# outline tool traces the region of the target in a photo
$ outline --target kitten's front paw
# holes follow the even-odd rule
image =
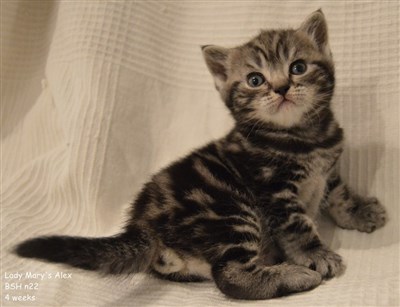
[[[325,247],[319,247],[312,250],[297,256],[293,260],[297,264],[305,266],[321,274],[324,279],[329,279],[341,275],[345,271],[346,267],[343,261],[341,256]]]
[[[377,198],[373,197],[358,200],[359,204],[357,204],[353,212],[354,216],[356,229],[362,232],[370,233],[379,228],[385,225],[387,218],[386,210],[381,204]]]

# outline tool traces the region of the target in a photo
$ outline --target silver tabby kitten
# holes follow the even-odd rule
[[[315,288],[321,281],[341,274],[345,268],[341,257],[322,242],[313,220],[322,203],[327,204],[325,209],[340,227],[367,232],[371,232],[385,224],[386,212],[377,199],[360,197],[352,193],[341,180],[334,167],[342,151],[343,134],[332,113],[330,104],[334,88],[334,66],[328,42],[327,26],[321,10],[315,12],[296,30],[265,30],[246,44],[233,48],[206,46],[202,48],[206,63],[214,78],[216,87],[235,120],[235,126],[228,135],[199,149],[157,173],[144,187],[133,204],[129,221],[122,233],[112,237],[92,238],[57,236],[35,238],[19,244],[14,251],[20,256],[67,264],[79,268],[113,274],[140,272],[151,272],[161,277],[178,281],[194,281],[213,279],[220,290],[230,297],[244,299],[266,299]]]

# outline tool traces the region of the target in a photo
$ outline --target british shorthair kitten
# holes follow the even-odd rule
[[[343,132],[336,121],[331,109],[331,101],[335,86],[334,65],[328,42],[327,25],[322,11],[318,10],[309,16],[298,29],[265,30],[245,44],[234,48],[226,48],[210,45],[201,47],[204,57],[222,99],[235,120],[235,127],[224,137],[196,150],[157,173],[143,188],[132,205],[128,223],[121,233],[112,237],[94,238],[55,236],[33,238],[18,245],[14,251],[20,256],[67,264],[74,267],[111,274],[147,272],[175,281],[197,281],[212,279],[220,290],[228,296],[241,299],[267,299],[315,288],[324,280],[340,275],[345,268],[342,258],[321,241],[314,219],[322,204],[334,221],[342,228],[371,232],[385,224],[386,216],[385,210],[376,198],[367,198],[356,195],[343,183],[334,167],[343,149]]]

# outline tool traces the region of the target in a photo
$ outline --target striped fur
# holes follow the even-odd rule
[[[230,297],[242,299],[265,299],[312,289],[323,281],[343,273],[345,267],[340,256],[328,248],[320,239],[314,220],[321,203],[328,203],[325,207],[339,226],[369,232],[384,225],[386,217],[385,211],[376,199],[366,199],[351,193],[333,169],[342,151],[343,132],[335,120],[330,105],[334,87],[334,67],[327,39],[327,27],[322,11],[316,11],[296,30],[264,30],[256,37],[242,46],[231,48],[204,46],[203,53],[208,67],[214,78],[217,90],[237,123],[228,135],[195,151],[157,173],[143,188],[133,203],[129,220],[124,231],[116,237],[95,239],[60,237],[46,237],[29,240],[17,246],[16,253],[21,256],[64,263],[81,268],[115,274],[145,271],[167,279],[179,281],[196,281],[212,278],[220,290]],[[265,82],[253,87],[248,79],[250,73],[255,73]],[[299,66],[292,71],[293,63],[300,60],[306,64],[306,70]]]

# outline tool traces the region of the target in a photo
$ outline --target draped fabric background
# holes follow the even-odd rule
[[[2,179],[2,231],[1,250],[2,272],[2,305],[9,306],[241,306],[245,303],[226,299],[211,282],[185,284],[162,281],[140,274],[130,278],[100,277],[96,274],[14,257],[9,252],[14,243],[33,236],[55,234],[98,236],[115,234],[122,225],[123,209],[152,173],[194,148],[223,135],[233,125],[227,111],[220,100],[202,58],[199,45],[214,44],[233,46],[246,41],[264,27],[296,27],[311,12],[321,7],[328,21],[331,47],[336,61],[337,83],[334,105],[337,117],[347,132],[347,147],[339,167],[344,178],[359,193],[378,196],[388,209],[390,220],[384,228],[370,235],[335,228],[326,220],[321,220],[321,231],[329,245],[345,258],[348,268],[344,276],[327,282],[311,292],[265,302],[248,302],[249,306],[271,305],[288,306],[399,306],[399,140],[399,1],[312,1],[293,1],[34,1],[3,1],[1,9],[2,67],[1,111]],[[22,273],[22,290],[6,290],[6,283],[19,281],[9,275]],[[18,294],[35,296],[35,301],[12,303],[12,296]],[[25,273],[53,273],[53,278],[35,279]],[[72,273],[71,278],[54,278],[57,271]],[[24,287],[36,282],[32,289]]]

